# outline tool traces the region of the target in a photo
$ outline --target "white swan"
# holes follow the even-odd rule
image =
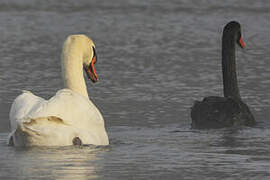
[[[59,90],[51,99],[47,100],[37,96],[28,91],[25,91],[15,99],[12,105],[9,116],[11,125],[11,132],[9,136],[9,144],[17,146],[62,146],[82,144],[104,145],[108,145],[109,143],[108,137],[104,125],[104,121],[102,115],[93,103],[89,99],[86,86],[83,75],[83,69],[85,69],[87,75],[93,82],[97,82],[97,75],[95,71],[94,65],[96,61],[95,46],[91,39],[84,35],[71,35],[66,40],[63,46],[62,57],[62,76],[64,81],[65,89]]]

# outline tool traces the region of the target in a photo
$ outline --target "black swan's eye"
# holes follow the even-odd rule
[[[82,142],[80,138],[78,137],[74,137],[72,141],[73,145],[82,145]]]
[[[237,37],[237,41],[240,41],[241,36],[241,32],[238,32]]]

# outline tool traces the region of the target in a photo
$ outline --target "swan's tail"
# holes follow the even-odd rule
[[[14,129],[10,135],[9,134],[8,143],[9,145],[22,146],[26,146],[35,144],[38,145],[42,145],[42,142],[47,139],[49,135],[53,133],[53,132],[49,130],[55,130],[55,134],[57,131],[56,127],[60,127],[58,126],[59,124],[61,128],[62,127],[66,125],[63,121],[63,120],[57,117],[53,116],[48,116],[50,117],[44,117],[29,119],[22,121],[17,121],[17,126],[15,130]]]
[[[19,146],[27,146],[27,144],[31,144],[31,141],[32,137],[36,137],[40,136],[40,134],[37,130],[33,129],[29,126],[28,126],[23,123],[18,123],[17,126],[17,128],[11,132],[8,138],[8,145],[14,146],[12,145]]]

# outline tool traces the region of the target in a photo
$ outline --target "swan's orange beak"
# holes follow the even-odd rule
[[[242,38],[243,37],[240,37],[239,42],[239,44],[241,48],[245,48],[245,44]]]
[[[97,56],[95,54],[94,57],[93,57],[91,62],[89,66],[84,68],[85,71],[89,79],[92,79],[90,80],[94,83],[98,81],[98,78],[97,73],[96,73],[94,64],[95,64],[97,60]]]
[[[87,71],[88,76],[92,81],[94,83],[98,81],[98,76],[95,70],[95,68],[94,64],[95,64],[97,60],[97,56],[95,55],[92,59],[92,60]]]

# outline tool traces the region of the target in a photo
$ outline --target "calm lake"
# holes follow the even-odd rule
[[[0,179],[61,179],[70,180],[107,179],[111,180],[130,179],[270,179],[270,47],[270,38],[269,34],[270,24],[270,1],[229,0],[225,2],[206,0],[201,1],[189,0],[116,0],[112,1],[98,0],[50,0],[46,1],[26,0],[1,0],[0,5],[0,163]],[[95,84],[87,82],[89,96],[103,114],[111,145],[107,147],[84,146],[80,147],[44,147],[18,148],[7,146],[6,142],[9,130],[9,111],[12,101],[24,90],[28,90],[47,99],[54,95],[56,91],[62,88],[60,58],[62,43],[69,34],[85,33],[95,41],[98,58],[96,70],[101,80]],[[191,130],[190,108],[194,101],[210,95],[222,96],[221,49],[221,35],[224,25],[231,20],[238,20],[242,26],[242,35],[246,45],[245,49],[237,48],[236,56],[239,85],[242,98],[248,104],[258,123],[255,128],[245,127],[212,130]]]

